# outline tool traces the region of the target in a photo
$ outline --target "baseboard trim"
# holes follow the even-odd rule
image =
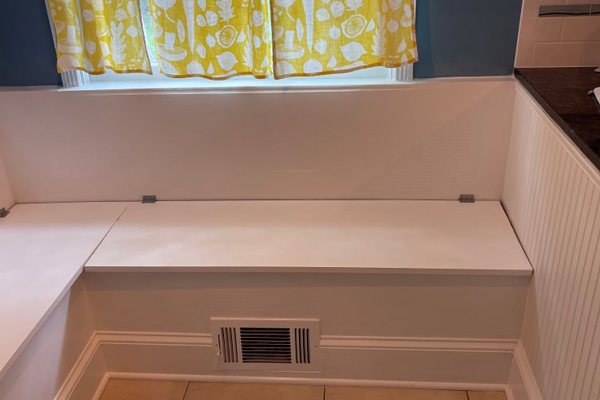
[[[164,380],[206,382],[245,383],[252,383],[302,385],[346,386],[369,387],[390,387],[424,389],[456,390],[491,391],[501,391],[505,390],[506,385],[502,384],[485,384],[463,383],[433,382],[403,381],[366,380],[356,379],[337,379],[315,378],[275,377],[245,376],[217,375],[187,375],[165,374],[137,373],[107,373],[108,379],[135,379]]]
[[[108,383],[111,378],[111,374],[109,373],[105,373],[102,378],[99,384],[91,398],[91,400],[100,400],[105,389]]]
[[[95,331],[54,400],[75,400],[86,399],[99,400],[109,379],[141,379],[199,381],[213,381],[237,383],[274,383],[413,388],[456,390],[480,390],[495,391],[508,389],[505,382],[492,383],[453,381],[443,382],[424,380],[365,379],[359,376],[325,377],[314,373],[301,376],[274,373],[269,376],[255,374],[215,373],[157,373],[145,371],[135,371],[135,367],[127,371],[115,371],[108,367],[98,386],[83,393],[80,389],[74,397],[76,387],[85,375],[87,368],[95,357],[103,357],[103,348],[123,349],[132,348],[150,352],[157,349],[169,352],[173,349],[201,349],[212,352],[212,338],[210,334],[186,334],[155,332]],[[425,354],[452,360],[453,355],[468,356],[475,360],[487,360],[491,357],[515,357],[520,344],[515,340],[492,340],[441,338],[363,337],[339,336],[323,336],[320,343],[322,350],[335,354],[347,352],[379,356],[383,354],[400,354]],[[142,359],[138,363],[130,361],[128,365],[144,365]],[[532,397],[527,400],[542,400],[541,397]],[[524,377],[524,381],[530,382],[531,377]],[[491,365],[480,365],[483,370]]]
[[[518,382],[509,382],[507,389],[507,395],[510,400],[543,400],[542,396],[524,348],[520,342],[513,353],[515,367],[513,367]]]
[[[145,344],[168,345],[172,344],[177,345],[183,345],[206,346],[213,347],[212,338],[211,334],[196,334],[180,333],[158,332],[143,332],[121,331],[96,331],[94,335],[97,339],[99,343],[128,344]]]
[[[67,377],[59,389],[56,396],[55,395],[54,400],[69,400],[78,384],[86,372],[88,366],[94,357],[98,350],[100,345],[96,332],[94,332],[75,363],[73,367],[67,376]]]
[[[321,348],[371,349],[425,350],[448,351],[474,351],[497,352],[514,352],[518,342],[517,340],[464,339],[446,338],[414,338],[392,337],[346,336],[322,336],[320,343]]]
[[[514,352],[518,344],[518,340],[504,339],[497,340],[485,339],[445,338],[388,337],[356,336],[344,336],[322,335],[320,342],[320,348],[371,349],[428,350],[508,352]],[[206,346],[212,347],[213,343],[211,334],[199,334],[155,332],[105,331],[96,331],[93,335],[99,343],[148,344],[169,345],[167,344]]]

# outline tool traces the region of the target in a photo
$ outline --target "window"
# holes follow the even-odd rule
[[[168,88],[177,89],[196,88],[200,89],[239,88],[268,88],[291,87],[323,87],[327,86],[340,87],[371,85],[382,85],[412,81],[412,66],[407,66],[396,69],[378,67],[354,71],[349,73],[323,76],[287,78],[283,80],[276,80],[272,78],[261,80],[248,76],[233,77],[227,80],[215,81],[202,78],[185,78],[177,79],[166,77],[159,72],[158,62],[152,64],[153,75],[141,74],[118,74],[112,71],[108,71],[102,75],[93,75],[89,77],[90,89],[149,89]],[[76,84],[72,86],[80,86]]]
[[[412,64],[407,65],[397,68],[374,67],[356,70],[351,72],[326,75],[302,77],[289,77],[282,80],[277,80],[271,77],[266,79],[257,79],[252,76],[244,75],[216,81],[199,77],[173,78],[163,75],[160,71],[159,58],[156,53],[153,16],[149,4],[152,0],[139,0],[141,17],[149,61],[152,75],[141,73],[116,73],[109,69],[103,73],[91,75],[81,71],[67,71],[63,73],[64,87],[82,87],[86,89],[116,89],[171,88],[175,89],[202,88],[210,89],[251,87],[260,88],[341,86],[341,87],[369,85],[386,85],[399,82],[407,82],[412,80]],[[364,4],[362,0],[347,0],[345,4]]]

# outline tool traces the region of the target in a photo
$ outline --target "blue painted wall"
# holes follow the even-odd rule
[[[417,42],[420,60],[415,66],[414,73],[416,77],[424,78],[429,77],[507,75],[513,72],[516,47],[522,0],[417,0]]]
[[[512,74],[522,0],[417,0],[417,36],[420,61],[415,65],[415,76],[419,78],[453,76],[505,75]],[[44,0],[0,0],[0,13],[3,17],[0,27],[0,86],[55,85],[60,83],[60,77],[56,72],[56,58]]]
[[[0,14],[2,18],[0,25],[0,86],[24,86],[53,85],[62,84],[56,69],[56,59],[53,41],[44,0],[0,0]]]

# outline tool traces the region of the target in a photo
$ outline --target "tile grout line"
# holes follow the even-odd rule
[[[181,399],[181,400],[185,400],[185,399],[187,395],[188,390],[191,383],[191,381],[188,381],[182,398]]]

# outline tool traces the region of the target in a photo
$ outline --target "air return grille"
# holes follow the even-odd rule
[[[284,363],[288,364],[292,363],[292,345],[290,337],[290,328],[263,328],[241,327],[240,332],[242,352],[242,358],[244,363]]]
[[[318,355],[319,329],[318,320],[238,320],[219,318],[214,318],[210,320],[213,328],[213,340],[217,350],[218,362],[221,369],[232,370],[306,371],[314,371],[319,369]]]

